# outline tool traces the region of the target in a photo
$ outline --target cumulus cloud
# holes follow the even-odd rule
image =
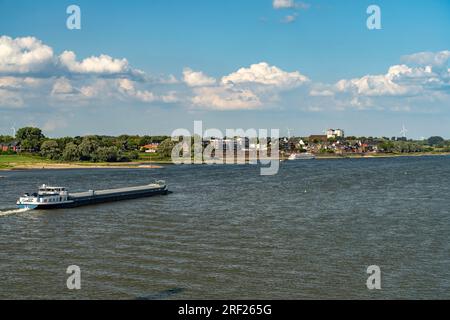
[[[62,101],[74,104],[87,104],[90,99],[105,100],[118,100],[131,99],[146,103],[160,102],[167,103],[174,103],[179,97],[172,91],[156,94],[151,90],[137,86],[136,81],[144,85],[158,86],[156,85],[168,86],[177,84],[178,80],[172,75],[161,77],[149,77],[142,71],[131,67],[126,58],[114,58],[105,54],[78,59],[74,51],[63,51],[60,55],[56,55],[51,47],[34,37],[25,37],[13,38],[4,35],[0,39],[0,87],[1,91],[0,106],[15,107],[31,101],[46,102],[51,105],[56,105]]]
[[[179,82],[177,78],[173,75],[172,74],[165,77],[163,76],[159,78],[157,82],[161,83],[162,84],[178,84]]]
[[[22,80],[21,82],[20,79],[13,77],[3,77],[5,78],[0,78],[0,89],[17,89],[21,87]]]
[[[322,97],[329,97],[334,95],[334,92],[331,90],[325,89],[319,90],[321,89],[311,89],[309,94],[311,95],[309,96]]]
[[[75,73],[81,73],[104,74],[121,74],[125,73],[129,70],[128,61],[125,59],[115,59],[107,55],[103,55],[103,54],[98,57],[93,56],[85,59],[79,62],[76,60],[76,56],[74,52],[70,51],[64,51],[59,58],[61,65],[69,71]]]
[[[224,84],[236,84],[249,83],[273,86],[280,88],[291,88],[302,84],[310,80],[307,77],[301,74],[297,71],[293,72],[287,72],[282,70],[275,66],[270,66],[267,62],[263,62],[256,64],[254,64],[247,68],[242,68],[235,72],[222,78],[221,82]]]
[[[33,91],[39,88],[43,83],[42,79],[37,79],[29,77],[20,77],[6,76],[4,77],[0,77],[0,106],[4,107],[8,107],[14,108],[24,106],[25,100],[29,97],[33,95]]]
[[[131,97],[141,102],[147,103],[156,102],[171,103],[175,103],[179,101],[178,93],[174,91],[164,92],[159,94],[148,90],[140,90],[136,88],[137,82],[127,79],[121,79],[117,81],[118,88],[119,86],[119,91],[123,93],[125,97]]]
[[[53,49],[36,38],[32,37],[25,37],[13,38],[3,35],[0,39],[0,75],[29,76],[49,77],[79,75],[114,76],[125,75],[135,78],[144,78],[145,74],[140,70],[131,68],[126,59],[116,59],[104,54],[97,56],[92,56],[77,62],[76,54],[72,51],[65,51],[59,56],[55,55]]]
[[[450,51],[445,50],[438,52],[422,52],[404,56],[402,57],[402,61],[409,64],[416,64],[424,66],[432,66],[436,67],[447,66],[450,59]]]
[[[39,40],[33,37],[25,37],[13,39],[7,36],[0,36],[0,73],[7,74],[23,74],[40,72],[53,63],[53,50],[49,46],[45,45]]]
[[[223,77],[218,82],[214,81],[192,81],[197,84],[193,89],[194,96],[191,100],[193,105],[211,109],[222,110],[254,109],[262,107],[266,104],[272,103],[278,99],[278,92],[295,88],[309,81],[307,77],[297,72],[286,72],[275,66],[271,66],[265,62],[261,62],[239,70]],[[196,79],[204,79],[204,74],[199,72]],[[205,85],[198,85],[202,82]]]
[[[74,89],[69,81],[65,78],[61,78],[57,80],[56,80],[53,86],[51,94],[53,95],[64,94],[70,94],[74,93]]]
[[[38,107],[48,105],[62,108],[82,105],[97,106],[120,102],[127,106],[131,103],[149,104],[176,104],[182,107],[216,110],[250,110],[291,105],[303,110],[315,111],[331,109],[344,110],[348,108],[381,110],[386,109],[402,111],[414,110],[413,105],[423,105],[448,106],[450,99],[450,70],[448,66],[450,58],[450,51],[430,52],[421,52],[402,57],[402,64],[392,65],[385,73],[365,75],[361,77],[345,79],[329,84],[314,82],[298,71],[287,71],[266,62],[262,62],[246,66],[216,79],[201,71],[195,71],[189,68],[184,69],[179,80],[173,75],[150,77],[140,70],[133,68],[126,58],[115,58],[105,54],[78,59],[74,51],[64,51],[59,55],[55,55],[52,48],[34,37],[14,38],[2,36],[0,40],[0,108]],[[292,1],[281,1],[276,4],[280,9],[297,3]]]
[[[255,93],[248,89],[239,89],[228,86],[218,86],[216,87],[203,87],[194,89],[195,95],[192,99],[192,103],[197,106],[209,109],[224,110],[256,109],[262,105],[262,104],[259,98]]]
[[[407,89],[395,83],[393,79],[389,73],[385,75],[368,75],[361,78],[357,78],[349,80],[343,79],[336,83],[335,87],[337,91],[342,92],[351,92],[355,93],[359,95],[376,96],[387,95],[402,95],[407,93]]]
[[[448,87],[449,83],[448,73],[442,74],[434,71],[432,66],[416,67],[410,67],[406,65],[395,65],[390,67],[387,73],[383,75],[367,75],[363,77],[349,80],[340,80],[335,86],[336,90],[340,92],[350,91],[359,95],[372,96],[397,96],[422,94],[425,90],[440,89]]]
[[[366,75],[359,78],[343,79],[334,84],[324,84],[314,83],[310,86],[309,95],[315,102],[326,102],[337,110],[346,110],[347,108],[381,110],[389,110],[398,112],[421,111],[425,108],[448,106],[450,102],[450,73],[448,67],[448,61],[445,52],[433,53],[421,53],[403,57],[403,61],[409,60],[408,64],[392,65],[385,74]]]
[[[208,86],[213,85],[216,83],[216,79],[209,77],[202,72],[194,71],[193,70],[189,68],[185,68],[183,72],[183,77],[184,81],[187,85],[192,87],[203,86]]]
[[[120,79],[119,81],[118,79],[118,84],[120,91],[143,102],[152,102],[156,100],[157,99],[154,93],[151,92],[146,90],[136,90],[134,82],[128,79]]]

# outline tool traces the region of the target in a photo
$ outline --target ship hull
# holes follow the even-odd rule
[[[116,192],[112,191],[108,193],[104,194],[83,196],[84,195],[79,196],[69,197],[69,201],[60,203],[31,204],[19,204],[17,205],[19,209],[39,210],[47,210],[68,208],[72,208],[84,206],[100,204],[104,203],[122,201],[135,199],[154,196],[161,195],[167,195],[169,192],[166,186],[161,188],[155,188],[136,191],[137,190],[129,191],[124,191]]]

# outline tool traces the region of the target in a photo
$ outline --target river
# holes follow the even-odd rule
[[[405,299],[450,298],[450,157],[438,156],[373,159],[343,159],[282,162],[277,176],[259,176],[259,167],[248,165],[208,166],[167,166],[161,169],[108,169],[40,170],[2,172],[0,206],[0,299],[338,299]],[[61,185],[75,191],[147,184],[155,179],[165,179],[174,193],[170,195],[77,208],[48,211],[14,211],[15,199],[24,192],[34,192],[41,183]],[[68,290],[66,286],[66,268],[75,264],[81,268],[81,290]],[[382,290],[367,290],[367,268],[370,264],[381,267]]]

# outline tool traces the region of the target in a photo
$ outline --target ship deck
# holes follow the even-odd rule
[[[74,193],[70,193],[69,198],[74,200],[96,196],[111,196],[124,194],[135,193],[146,192],[161,189],[165,187],[157,184],[149,184],[151,185],[131,187],[103,190],[94,190],[94,194],[90,191]]]

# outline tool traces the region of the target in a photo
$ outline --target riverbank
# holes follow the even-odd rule
[[[124,162],[112,163],[75,162],[61,162],[44,159],[38,156],[26,155],[0,155],[0,171],[31,170],[51,170],[84,169],[115,169],[119,168],[140,169],[160,169],[165,165],[169,165],[173,164],[170,159],[147,161]],[[442,152],[435,152],[433,153],[412,153],[390,154],[386,153],[356,154],[347,154],[343,155],[329,154],[322,154],[316,155],[316,160],[349,159],[364,159],[383,158],[406,157],[444,156],[450,156],[450,153]],[[279,157],[284,161],[289,160],[285,157]]]
[[[37,170],[42,169],[46,170],[81,169],[97,169],[120,168],[147,169],[157,169],[162,168],[161,163],[135,162],[104,163],[80,162],[61,162],[44,159],[38,156],[26,155],[0,155],[0,171],[30,170]]]
[[[355,154],[346,154],[340,155],[332,154],[328,155],[326,154],[322,154],[316,155],[316,159],[363,159],[384,158],[407,157],[415,157],[438,156],[449,156],[450,154],[449,152],[421,152],[419,153],[377,153]]]

